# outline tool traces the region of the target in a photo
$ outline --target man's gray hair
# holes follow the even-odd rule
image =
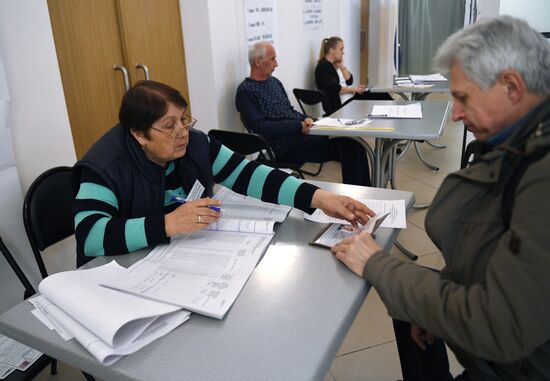
[[[248,58],[250,66],[253,67],[255,62],[257,58],[263,59],[265,57],[266,53],[266,47],[268,43],[269,42],[262,41],[255,43],[249,50],[248,54]]]
[[[455,62],[459,64],[467,77],[484,89],[492,88],[500,73],[511,68],[521,74],[529,91],[541,96],[550,95],[550,45],[541,34],[534,30],[523,20],[507,16],[501,16],[494,18],[480,21],[450,36],[439,48],[434,59],[434,67],[441,72],[448,72]]]

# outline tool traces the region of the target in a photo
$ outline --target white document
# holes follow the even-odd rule
[[[380,227],[397,228],[406,228],[406,215],[405,200],[384,200],[358,199],[378,215],[382,215],[386,213],[389,213],[380,226]],[[345,220],[340,219],[328,216],[322,210],[318,209],[310,215],[304,212],[304,218],[310,221],[322,223],[330,223],[351,224]]]
[[[262,201],[252,197],[242,195],[234,192],[227,188],[223,187],[211,198],[222,201],[222,221],[224,218],[233,219],[267,221],[283,222],[292,208],[290,206],[274,204]]]
[[[327,117],[318,120],[313,123],[316,128],[323,129],[345,129],[343,130],[352,129],[362,129],[364,128],[373,121],[367,118],[357,119],[333,118]]]
[[[442,75],[438,73],[433,73],[435,74],[421,75],[409,75],[410,80],[415,83],[426,82],[440,82],[447,81],[447,78],[446,78]]]
[[[261,220],[257,220],[235,219],[226,217],[222,215],[221,219],[217,222],[210,224],[207,229],[215,231],[223,231],[240,232],[249,233],[270,234],[274,234],[274,227],[275,221]]]
[[[374,105],[372,112],[368,117],[375,118],[406,118],[415,119],[422,118],[422,111],[420,103],[413,103],[415,104],[401,105]]]
[[[42,354],[42,353],[34,349],[16,341],[1,334],[0,335],[0,367],[11,367],[23,371],[27,370]],[[3,372],[0,369],[0,376]]]
[[[159,245],[146,257],[129,268],[124,276],[102,283],[107,287],[176,305],[207,316],[222,319],[236,299],[244,285],[271,241],[273,235],[202,230],[176,239],[168,245]]]
[[[156,339],[163,336],[178,326],[189,318],[190,313],[176,306],[130,295],[100,286],[99,284],[123,275],[127,270],[113,261],[106,265],[86,270],[67,271],[49,276],[40,283],[39,290],[42,295],[33,299],[33,303],[56,328],[61,327],[68,332],[99,361],[104,365],[110,365],[123,356],[134,352]]]
[[[187,202],[193,201],[200,198],[203,193],[205,189],[205,187],[197,180],[196,180],[185,200]]]

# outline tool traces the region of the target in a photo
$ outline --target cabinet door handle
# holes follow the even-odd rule
[[[120,70],[122,72],[124,83],[125,90],[128,91],[130,88],[130,84],[129,80],[128,71],[125,66],[119,65],[114,65],[113,68],[116,72],[116,70]]]
[[[146,64],[143,64],[139,63],[135,65],[136,68],[140,68],[143,69],[145,78],[145,80],[150,80],[150,75],[149,70]]]

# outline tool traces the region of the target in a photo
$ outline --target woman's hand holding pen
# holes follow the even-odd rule
[[[165,215],[165,233],[169,237],[179,234],[189,233],[202,230],[210,224],[218,221],[221,216],[220,210],[221,202],[210,198],[204,198],[184,203],[171,212]]]
[[[321,189],[317,189],[314,194],[311,203],[311,207],[316,208],[320,208],[325,213],[330,216],[346,220],[350,222],[353,226],[357,227],[358,223],[365,224],[369,219],[375,215],[375,212],[370,209],[362,203],[349,197],[325,191]]]

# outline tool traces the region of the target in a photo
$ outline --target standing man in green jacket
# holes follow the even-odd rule
[[[479,22],[451,36],[440,48],[435,59],[436,67],[443,72],[449,71],[451,76],[450,90],[454,100],[452,120],[462,120],[466,126],[485,147],[485,151],[470,167],[451,174],[445,179],[433,201],[426,217],[426,231],[443,255],[446,265],[440,273],[385,254],[367,232],[348,239],[332,248],[337,258],[376,288],[393,319],[411,323],[411,338],[423,349],[430,347],[436,337],[443,338],[465,369],[459,380],[550,380],[550,175],[550,44],[524,21],[506,16]],[[423,376],[410,377],[403,368],[404,379],[430,379]]]

